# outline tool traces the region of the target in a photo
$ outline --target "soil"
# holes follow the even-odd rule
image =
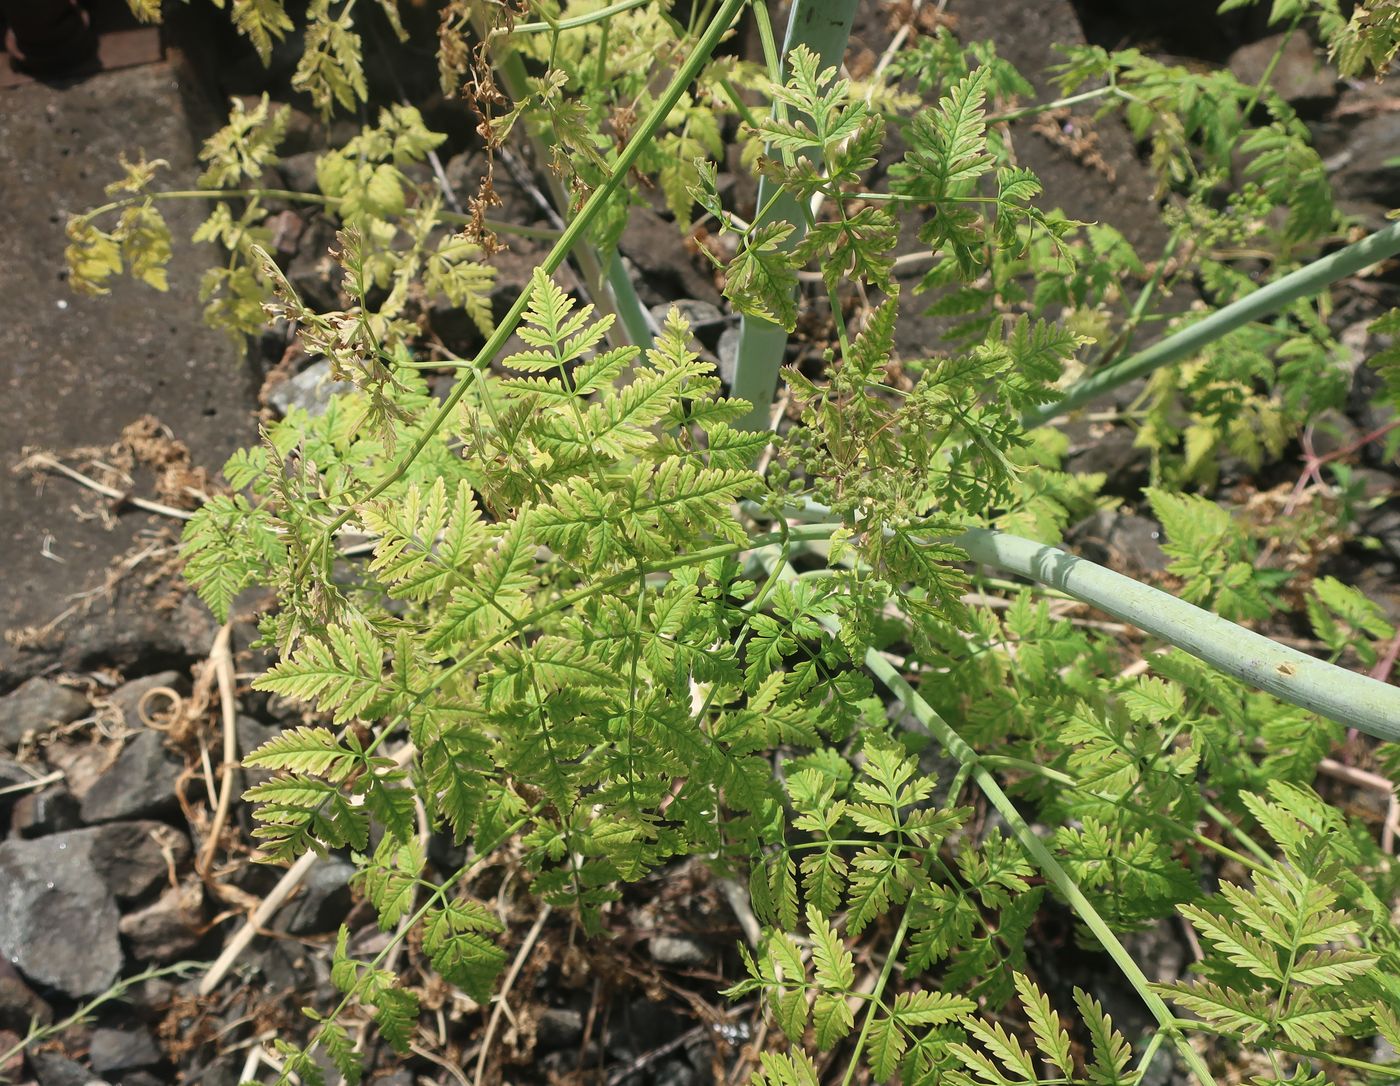
[[[168,585],[136,590],[143,574],[156,567],[154,556],[122,581],[118,607],[98,599],[87,609],[74,596],[102,586],[122,558],[144,549],[173,526],[169,519],[149,517],[65,481],[14,469],[30,449],[63,453],[87,446],[103,458],[128,424],[150,414],[190,449],[195,463],[216,470],[234,450],[256,438],[256,383],[240,346],[202,324],[197,289],[209,252],[187,242],[203,215],[195,203],[168,202],[164,209],[176,239],[168,294],[161,296],[127,278],[115,279],[108,297],[79,296],[65,286],[64,225],[69,215],[99,205],[119,154],[143,153],[172,163],[164,178],[171,188],[191,188],[198,171],[175,71],[167,64],[96,75],[68,87],[36,83],[0,90],[0,171],[8,225],[0,234],[0,296],[6,301],[6,354],[0,379],[10,423],[0,437],[0,534],[8,573],[0,584],[0,626],[13,635],[49,624],[72,606],[80,608],[42,637],[43,651],[28,652],[9,637],[0,647],[0,690],[55,664],[80,670],[111,663],[128,668],[162,657],[190,657],[207,647],[208,622],[175,632],[156,603]],[[137,493],[149,493],[150,473],[127,484]]]
[[[69,85],[31,84],[0,92],[0,170],[10,226],[0,233],[0,280],[10,331],[3,381],[13,420],[0,446],[0,537],[9,575],[0,584],[0,839],[0,942],[41,934],[48,919],[41,887],[11,893],[4,874],[52,862],[55,882],[82,894],[90,936],[40,965],[0,958],[0,1054],[31,1022],[61,1019],[116,977],[217,957],[281,874],[250,862],[249,814],[236,804],[215,868],[196,867],[211,819],[201,761],[223,741],[208,658],[218,628],[175,576],[178,521],[99,494],[34,462],[39,449],[121,492],[188,508],[231,451],[254,440],[277,385],[309,364],[274,334],[246,348],[201,325],[196,285],[210,253],[186,242],[201,214],[195,202],[162,205],[176,237],[167,296],[121,278],[105,298],[78,297],[62,281],[65,216],[100,203],[120,151],[168,160],[167,187],[189,188],[199,169],[194,152],[229,94],[275,89],[295,54],[279,49],[267,74],[224,33],[225,16],[182,7],[166,39],[177,62],[106,73]],[[494,1028],[490,1011],[431,981],[422,990],[442,1032],[406,1063],[369,1040],[367,1065],[378,1083],[465,1082],[492,1082],[681,1086],[740,1081],[766,1035],[756,1006],[729,1004],[717,993],[742,973],[735,949],[746,921],[723,880],[691,861],[627,889],[605,943],[585,941],[563,915],[546,915],[513,884],[508,853],[476,885],[480,896],[498,895],[512,926],[512,953],[535,938]],[[361,952],[381,939],[340,858],[324,862],[251,944],[210,997],[196,994],[197,973],[144,978],[92,1021],[36,1046],[9,1075],[45,1086],[100,1080],[130,1086],[175,1082],[224,1086],[272,1073],[252,1057],[270,1037],[304,1032],[299,1007],[332,1005],[328,950],[342,922]],[[1131,44],[1216,65],[1268,31],[1256,14],[1210,17],[1215,0],[1182,6],[1085,0],[956,0],[945,7],[963,40],[987,37],[1043,91],[1053,43]],[[1027,129],[1015,151],[1044,181],[1046,206],[1118,227],[1148,260],[1166,241],[1140,151],[1119,123],[1074,119],[1097,136],[1096,161]],[[1375,167],[1388,142],[1374,88],[1348,85],[1315,123],[1325,154],[1338,154],[1337,181],[1344,204],[1368,221],[1400,194]],[[719,301],[708,267],[685,252],[662,213],[640,211],[621,242],[651,304]],[[1335,572],[1400,610],[1400,520],[1394,464],[1370,461],[1377,550],[1345,549],[1331,559]],[[474,178],[480,163],[462,107],[437,99],[422,57],[410,64],[371,64],[380,97],[425,100],[429,123],[452,133],[441,155],[451,178]],[[1162,573],[1155,523],[1129,510],[1101,514],[1077,533],[1085,553],[1144,577]],[[1090,988],[1129,1031],[1143,1023],[1134,999],[1106,984],[1104,962],[1072,950],[1068,926],[1038,932],[1044,976]],[[282,223],[291,277],[309,295],[335,296],[323,259],[330,226],[315,213],[292,208]],[[1110,471],[1110,494],[1132,497],[1143,478],[1125,429],[1072,430],[1081,469]],[[236,740],[244,752],[302,718],[296,710],[239,685]],[[1354,329],[1400,299],[1400,273],[1389,271],[1340,293],[1334,319]],[[1143,934],[1132,948],[1156,979],[1170,979],[1188,957],[1175,926]],[[301,113],[281,176],[294,184],[332,131]],[[935,352],[942,327],[907,304],[896,347],[907,358]],[[878,55],[890,37],[887,5],[868,4],[856,24],[852,54]],[[504,258],[498,302],[507,306],[536,253],[523,242]],[[496,182],[513,214],[545,222],[530,196],[499,169]],[[266,663],[248,650],[253,630],[240,621],[231,632],[235,670],[243,677]],[[435,332],[465,351],[476,333],[445,313],[431,315]],[[1343,422],[1357,434],[1377,425],[1361,388]],[[462,859],[449,840],[431,840],[431,864],[451,871]],[[1297,449],[1269,469],[1274,483],[1298,476]],[[325,393],[306,381],[296,391],[310,403]],[[898,252],[917,249],[911,222]],[[128,857],[123,866],[101,860],[105,850]],[[719,325],[700,337],[718,351]]]

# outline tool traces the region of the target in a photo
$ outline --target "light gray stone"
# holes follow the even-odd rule
[[[284,416],[294,407],[303,408],[313,417],[326,413],[333,395],[353,391],[354,385],[348,382],[337,382],[330,380],[330,362],[324,359],[314,363],[303,371],[275,387],[268,395],[269,402]]]
[[[1281,32],[1242,46],[1231,55],[1228,65],[1237,77],[1246,85],[1257,85],[1265,74],[1281,44],[1282,52],[1270,78],[1270,83],[1280,96],[1294,105],[1329,101],[1337,95],[1338,76],[1304,33],[1293,33],[1284,43],[1285,34]]]
[[[699,940],[688,936],[654,935],[649,939],[649,949],[652,959],[660,964],[675,966],[698,966],[708,961],[711,955],[707,947]]]
[[[93,1070],[102,1074],[132,1070],[152,1066],[160,1062],[161,1055],[150,1032],[142,1026],[133,1023],[120,1028],[98,1028],[93,1031],[89,1047],[89,1061]]]

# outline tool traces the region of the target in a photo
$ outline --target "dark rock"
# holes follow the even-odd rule
[[[239,1086],[243,1059],[240,1053],[234,1052],[214,1059],[206,1064],[193,1068],[181,1068],[181,1080],[184,1086]]]
[[[241,714],[236,718],[236,731],[240,756],[246,760],[247,756],[283,732],[283,728],[274,724],[266,724],[252,717]],[[272,775],[271,771],[253,767],[244,766],[241,770],[244,787],[250,787],[270,779]]]
[[[0,1054],[14,1053],[5,1059],[0,1059],[0,1080],[7,1082],[13,1082],[18,1079],[23,1068],[24,1058],[24,1052],[21,1046],[22,1038],[18,1033],[0,1027]]]
[[[494,173],[493,186],[501,203],[486,212],[490,217],[505,222],[524,225],[533,224],[541,218],[542,210],[532,197],[516,183],[508,170],[498,160]],[[464,208],[470,199],[477,195],[486,169],[486,161],[483,151],[473,150],[454,156],[447,163],[444,170],[448,183]]]
[[[151,817],[177,811],[176,783],[183,769],[181,761],[165,749],[162,734],[146,729],[129,742],[116,761],[98,780],[82,799],[81,812],[84,822],[94,823]]]
[[[464,866],[468,861],[468,851],[465,845],[457,845],[450,833],[435,833],[428,838],[427,851],[429,861],[439,872],[450,873]]]
[[[1242,46],[1230,56],[1228,66],[1242,83],[1252,86],[1260,83],[1281,44],[1284,50],[1269,80],[1278,94],[1295,107],[1306,112],[1319,111],[1338,96],[1338,76],[1303,33],[1293,33],[1284,44],[1285,33],[1280,32]]]
[[[167,1080],[148,1071],[142,1070],[136,1070],[121,1076],[119,1086],[168,1086]]]
[[[271,234],[271,251],[284,260],[295,254],[300,237],[305,228],[305,220],[294,211],[284,210],[266,220],[265,227]]]
[[[1390,163],[1396,156],[1400,147],[1400,113],[1383,113],[1362,121],[1350,133],[1343,150],[1328,161],[1336,170],[1331,179],[1339,201],[1344,206],[1356,203],[1366,204],[1383,211],[1400,204],[1400,172]]]
[[[464,308],[454,305],[444,299],[433,303],[428,311],[427,324],[432,333],[440,339],[444,347],[460,358],[473,358],[485,342],[485,337]]]
[[[147,727],[141,715],[141,707],[149,691],[166,688],[180,692],[187,687],[184,676],[178,671],[168,670],[139,677],[126,682],[114,690],[106,699],[121,712],[126,727],[135,730]],[[161,714],[170,708],[170,699],[153,697],[146,703],[147,715],[154,716]]]
[[[183,833],[163,823],[151,821],[114,823],[73,832],[64,836],[75,842],[76,847],[89,849],[94,867],[119,902],[131,902],[142,898],[156,886],[168,882],[171,867],[178,869],[187,862],[191,850],[189,840]]]
[[[672,1058],[660,1062],[651,1074],[650,1082],[655,1086],[696,1086],[700,1081],[699,1074],[686,1059]]]
[[[1359,525],[1363,534],[1374,537],[1379,543],[1388,556],[1394,559],[1400,559],[1400,500],[1391,499],[1362,514],[1359,519]]]
[[[0,957],[0,1028],[18,1032],[27,1036],[31,1023],[48,1024],[53,1020],[53,1009],[26,985],[7,958]]]
[[[1156,984],[1169,984],[1181,978],[1189,962],[1186,948],[1177,925],[1169,920],[1163,920],[1144,930],[1123,936],[1123,944],[1142,966],[1150,981]]]
[[[671,298],[682,297],[718,305],[721,297],[711,275],[700,269],[693,258],[683,247],[683,240],[678,227],[648,208],[635,206],[630,211],[626,228],[618,247],[636,266],[639,272],[639,290],[645,301],[648,294],[656,295],[651,304],[661,304]]]
[[[531,277],[533,270],[543,258],[548,249],[544,244],[533,239],[512,239],[510,247],[494,255],[491,262],[497,273],[492,285],[491,298],[493,314],[497,322],[503,318]],[[580,290],[580,284],[569,265],[565,264],[556,273],[555,280],[566,293],[576,295]],[[511,341],[503,353],[511,353],[524,347],[517,338]]]
[[[1141,572],[1153,574],[1164,572],[1170,561],[1161,545],[1162,533],[1159,523],[1147,518],[1130,514],[1120,514],[1116,517],[1109,539],[1111,548],[1123,557],[1123,563]]]
[[[6,890],[0,897],[0,953],[30,979],[78,998],[109,987],[121,970],[122,954],[117,934],[118,910],[111,892],[92,863],[86,848],[70,847],[62,834],[36,840],[10,840],[0,844],[0,883]]]
[[[11,830],[22,838],[35,838],[81,827],[80,809],[78,802],[62,784],[24,795],[16,803],[11,815]]]
[[[329,252],[336,246],[336,230],[334,224],[322,216],[312,215],[299,241],[297,253],[283,270],[304,303],[320,312],[339,308],[341,303],[338,292],[339,270]]]
[[[728,386],[732,386],[737,366],[737,357],[741,333],[737,327],[728,327],[721,333],[716,350],[718,361],[718,370],[721,380]]]
[[[604,1045],[612,1056],[621,1061],[630,1060],[674,1039],[686,1030],[688,1024],[680,1012],[672,1006],[642,998],[631,1001],[612,1017],[610,1026],[604,1037]]]
[[[126,1071],[154,1066],[160,1062],[161,1055],[150,1032],[142,1026],[132,1023],[119,1028],[98,1028],[93,1031],[89,1048],[89,1059],[93,1070],[100,1073]]]
[[[119,929],[133,957],[137,960],[161,964],[177,960],[193,951],[199,945],[204,917],[202,885],[196,880],[188,880],[179,886],[167,889],[156,901],[121,918]]]
[[[1075,547],[1087,558],[1126,574],[1141,577],[1163,572],[1170,561],[1161,547],[1161,530],[1157,523],[1147,518],[1111,510],[1102,510],[1076,527],[1071,536]]]
[[[352,904],[350,881],[356,868],[344,860],[332,859],[313,866],[303,883],[304,892],[279,914],[284,917],[284,930],[292,934],[305,935],[335,931],[343,921]]]
[[[23,789],[34,780],[34,776],[16,761],[8,759],[0,759],[0,789],[21,789],[13,792],[8,791],[0,792],[0,827],[4,827],[8,810],[29,793]]]
[[[319,192],[316,170],[316,164],[320,152],[311,150],[284,156],[278,159],[276,170],[281,175],[287,189],[299,192]]]
[[[583,1035],[583,1016],[579,1011],[571,1008],[547,1008],[539,1014],[536,1020],[536,1041],[539,1048],[545,1051],[552,1051],[576,1046]]]
[[[330,984],[329,959],[321,953],[311,954],[296,940],[279,939],[269,941],[253,958],[261,978],[261,986],[265,991],[309,993],[319,1000],[326,997],[326,987]]]
[[[682,298],[652,306],[650,311],[653,318],[660,325],[664,325],[673,307],[679,310],[681,317],[686,320],[693,332],[709,327],[725,324],[728,320],[719,307],[711,302],[688,298]]]
[[[89,711],[89,704],[85,696],[75,690],[41,677],[34,677],[0,700],[0,747],[16,748],[27,733],[41,734],[78,719]]]
[[[1350,445],[1361,436],[1359,429],[1349,418],[1340,411],[1329,410],[1317,416],[1312,425],[1312,444],[1314,452],[1320,456],[1324,456]]]
[[[0,788],[4,788],[22,784],[34,778],[18,763],[8,759],[0,758]],[[0,807],[6,806],[6,798],[12,799],[13,793],[8,797],[0,795]]]
[[[698,940],[687,936],[655,935],[649,939],[649,951],[653,960],[660,964],[675,966],[695,966],[703,964],[709,960],[711,955],[707,947]]]
[[[30,1053],[29,1061],[40,1086],[106,1086],[105,1080],[79,1063],[53,1052]]]
[[[39,871],[56,859],[65,862],[76,857],[83,863],[90,864],[97,877],[120,903],[134,902],[146,896],[153,888],[168,881],[172,865],[178,870],[187,863],[191,850],[189,840],[183,833],[161,822],[138,821],[111,823],[95,827],[63,831],[30,840],[14,841],[14,845],[24,847],[19,854],[37,863]]]
[[[1136,446],[1134,432],[1129,427],[1094,423],[1088,424],[1075,420],[1068,423],[1067,430],[1072,436],[1072,443],[1065,459],[1065,468],[1079,474],[1103,473],[1108,493],[1136,493],[1148,473],[1149,458],[1148,449]]]

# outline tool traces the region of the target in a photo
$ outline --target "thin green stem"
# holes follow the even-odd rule
[[[147,981],[178,974],[183,975],[207,971],[211,962],[182,961],[173,964],[149,970],[122,979],[106,990],[80,1006],[70,1015],[56,1022],[46,1025],[35,1024],[27,1035],[9,1048],[0,1051],[0,1068],[7,1066],[15,1057],[37,1043],[59,1035],[85,1021],[92,1013],[105,1004],[121,998],[133,987]]]
[[[624,312],[616,289],[609,291],[617,274],[623,282],[616,284],[635,300],[635,294],[618,259],[609,268],[605,279],[602,256],[592,243],[583,238],[575,247],[572,255],[582,274],[590,295],[601,312],[612,314],[619,319],[608,330],[609,341],[613,347],[650,343],[650,336],[638,303]],[[526,68],[519,53],[510,51],[501,54],[496,66],[507,91],[518,103],[529,96]],[[564,221],[569,209],[569,197],[559,177],[549,170],[543,170],[543,180],[560,221]],[[525,132],[536,165],[549,162],[549,152],[539,136],[526,125]]]
[[[1105,86],[1058,99],[985,118],[988,126],[1011,122],[1022,118],[1073,106],[1085,102],[1108,96],[1129,97],[1115,85],[1111,83]]]
[[[552,276],[617,192],[628,173],[699,72],[748,0],[724,0],[722,7],[676,75],[620,154],[607,179],[597,188],[539,266]],[[364,495],[360,502],[375,499],[398,481],[455,411],[474,381],[465,377],[459,380],[407,453],[384,478]],[[483,370],[500,352],[524,316],[533,288],[527,284],[474,360],[474,365]],[[352,504],[330,524],[323,535],[323,547],[354,515],[358,504]],[[298,580],[306,574],[305,563],[298,571]]]
[[[1176,1026],[1176,1019],[1123,945],[1091,903],[1034,832],[971,747],[904,679],[880,654],[872,649],[867,651],[864,664],[914,716],[921,726],[942,744],[946,751],[969,768],[971,777],[1011,829],[1031,861],[1073,910],[1117,965],[1162,1030],[1168,1033],[1185,1063],[1204,1086],[1216,1086],[1204,1059],[1192,1048]]]
[[[719,81],[720,86],[740,117],[742,121],[751,128],[756,128],[758,124],[758,119],[741,97],[730,79],[724,78]]]
[[[1072,776],[1028,760],[1007,756],[983,754],[978,757],[982,764],[1018,770],[1082,792],[1096,799],[1123,807],[1136,815],[1165,826],[1173,831],[1189,838],[1197,844],[1230,859],[1255,872],[1267,872],[1273,869],[1270,857],[1260,849],[1259,853],[1263,861],[1262,865],[1221,843],[1170,817],[1123,800],[1108,800],[1087,790]],[[1253,849],[1258,849],[1257,843],[1249,842]],[[1229,828],[1241,833],[1232,823]]]
[[[1393,1079],[1400,1079],[1400,1064],[1386,1065],[1333,1053],[1327,1053],[1291,1044],[1285,1040],[1271,1039],[1270,1044],[1275,1049],[1322,1062],[1329,1062]],[[1226,1027],[1195,1019],[1178,1019],[1173,1022],[1177,1029],[1186,1029],[1228,1037],[1235,1037],[1234,1031]]]
[[[851,1055],[841,1086],[850,1086],[856,1073],[878,1010],[881,1005],[881,998],[893,974],[897,959],[910,924],[911,909],[905,909],[888,951],[871,996],[854,1049]]]
[[[479,851],[477,858],[459,868],[438,886],[425,902],[408,917],[389,938],[369,964],[370,972],[376,971],[394,950],[437,904],[445,898],[446,894],[464,878],[486,862],[500,844],[508,840],[528,823],[528,816],[522,816],[501,832],[489,847]],[[320,1022],[334,1023],[356,998],[361,986],[356,983],[345,993],[339,1003]],[[305,1049],[307,1056],[319,1046],[323,1030],[318,1030]]]
[[[1134,334],[1147,315],[1147,307],[1163,283],[1166,269],[1182,240],[1184,229],[1180,227],[1172,231],[1154,270],[1138,296],[1121,330],[1098,363],[1101,367],[1108,367],[1125,351],[1130,347]]]
[[[645,5],[650,0],[620,0],[616,3],[589,13],[559,20],[553,22],[545,21],[518,24],[508,31],[503,27],[497,29],[496,34],[503,35],[507,33],[511,35],[567,31],[610,19],[612,16]]]
[[[1247,120],[1270,84],[1273,76],[1287,48],[1300,25],[1302,18],[1301,10],[1294,17],[1268,62],[1264,71],[1254,87],[1250,97],[1241,111],[1242,117]]]
[[[1263,847],[1245,832],[1217,806],[1209,801],[1203,800],[1202,808],[1213,821],[1255,855],[1269,869],[1273,869],[1275,861]],[[1255,866],[1245,861],[1245,866],[1251,867]]]
[[[1141,1081],[1144,1077],[1161,1045],[1162,1041],[1166,1035],[1163,1031],[1159,1030],[1153,1033],[1139,1060],[1133,1075],[1133,1081]]]

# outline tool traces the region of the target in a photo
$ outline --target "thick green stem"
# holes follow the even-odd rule
[[[975,560],[1051,586],[1174,645],[1242,681],[1284,700],[1388,741],[1400,741],[1400,689],[1299,652],[1159,590],[1051,546],[999,532],[975,528],[955,540]]]
[[[1343,249],[1322,258],[1267,285],[1190,326],[1072,386],[1059,401],[1036,408],[1024,415],[1023,424],[1028,430],[1068,412],[1162,366],[1195,355],[1199,350],[1247,323],[1276,313],[1293,301],[1314,295],[1330,284],[1400,252],[1400,220]]]
[[[1242,681],[1286,701],[1386,741],[1400,741],[1400,689],[1292,649],[1180,599],[1057,548],[1002,532],[974,528],[952,540],[975,561],[1048,585],[1171,644]],[[811,501],[793,511],[798,517],[830,520],[831,510]]]
[[[788,336],[780,325],[746,314],[742,318],[732,394],[753,404],[751,412],[734,425],[745,430],[767,429]],[[859,0],[794,0],[781,52],[785,59],[798,45],[806,45],[819,59],[819,69],[842,63]],[[789,221],[795,228],[784,243],[787,248],[795,247],[806,232],[807,220],[802,201],[783,190],[768,177],[760,178],[755,206],[768,211],[756,217],[754,225],[776,221]]]

